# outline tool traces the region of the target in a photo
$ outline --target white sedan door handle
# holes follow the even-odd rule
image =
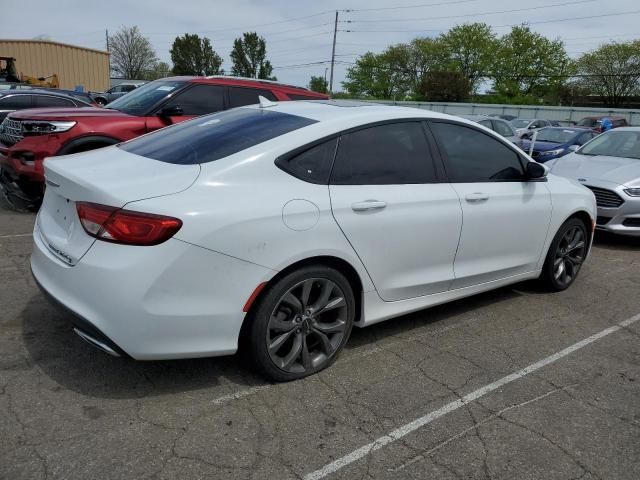
[[[387,206],[386,202],[382,201],[372,200],[366,200],[366,201],[354,203],[351,207],[353,211],[358,212],[368,211],[373,210],[379,210],[383,209]]]
[[[466,201],[470,203],[477,203],[486,201],[489,199],[489,195],[484,193],[478,192],[474,192],[476,193],[469,194],[465,196]]]

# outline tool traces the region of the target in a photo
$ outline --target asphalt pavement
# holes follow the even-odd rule
[[[618,238],[598,233],[592,255],[575,284],[566,292],[551,294],[542,291],[531,281],[391,320],[365,329],[355,329],[344,353],[332,368],[302,381],[273,385],[251,371],[238,357],[156,362],[139,362],[111,357],[88,346],[70,331],[68,320],[41,296],[28,269],[34,215],[10,212],[0,203],[0,478],[5,479],[405,479],[608,479],[640,479],[640,239]]]

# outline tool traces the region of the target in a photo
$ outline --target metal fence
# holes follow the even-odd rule
[[[507,114],[514,115],[520,118],[540,118],[550,120],[577,121],[587,116],[596,116],[605,115],[625,117],[630,125],[640,125],[640,110],[579,107],[565,107],[522,105],[485,104],[469,103],[414,102],[409,101],[375,100],[375,102],[390,105],[395,105],[412,107],[431,110],[454,115]]]

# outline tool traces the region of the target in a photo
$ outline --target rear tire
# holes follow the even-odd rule
[[[566,221],[557,232],[549,248],[540,278],[541,284],[548,290],[557,292],[567,289],[577,278],[587,253],[589,238],[586,225],[583,221],[577,218],[573,218]]]
[[[311,375],[328,367],[334,362],[348,340],[353,326],[356,305],[352,288],[345,276],[335,269],[320,265],[305,267],[291,273],[276,281],[260,298],[250,313],[247,343],[248,353],[254,366],[265,375],[276,381],[291,381]]]

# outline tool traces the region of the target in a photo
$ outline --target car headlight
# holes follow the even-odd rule
[[[634,197],[640,197],[640,188],[627,188],[629,189],[624,189],[624,192],[628,195]]]
[[[78,123],[74,121],[27,121],[29,120],[21,122],[22,132],[25,135],[35,135],[64,132],[69,130]]]
[[[557,155],[558,155],[564,152],[565,150],[562,148],[558,149],[541,152],[540,155],[548,156]]]

